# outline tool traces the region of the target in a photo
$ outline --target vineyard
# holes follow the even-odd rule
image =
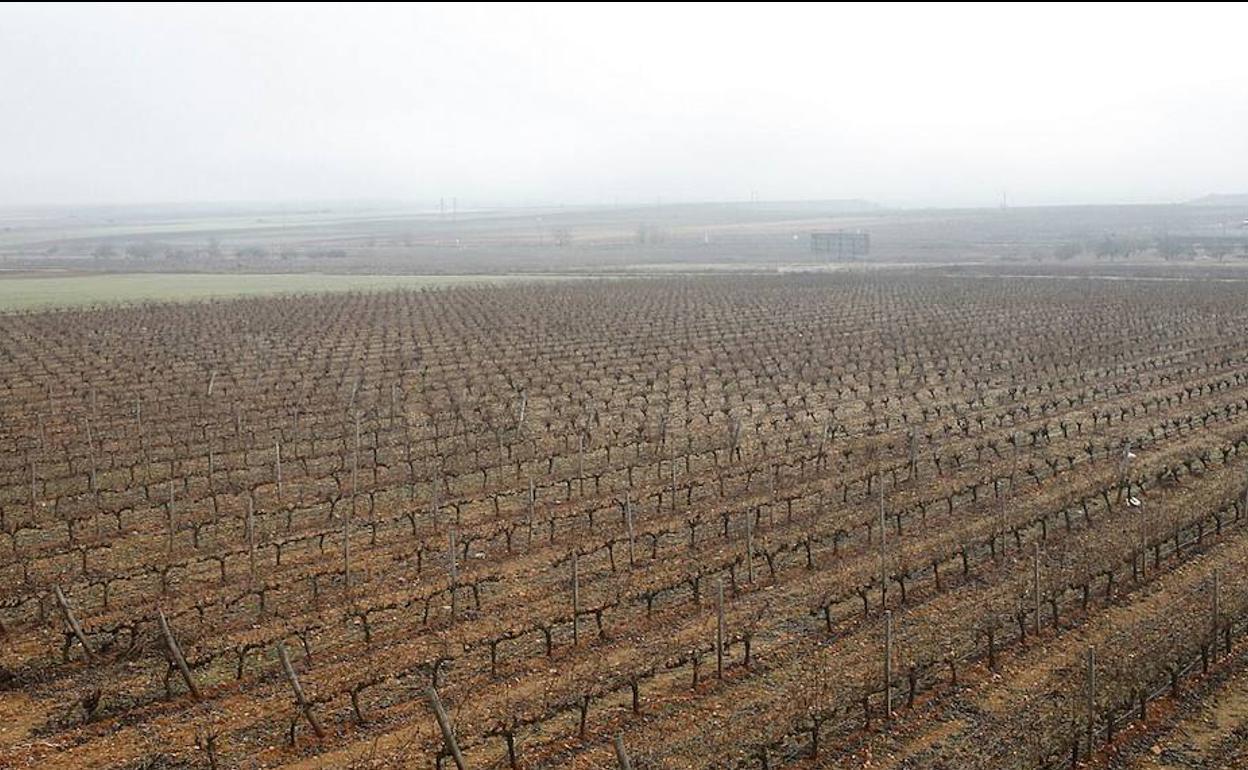
[[[0,315],[0,768],[438,767],[443,768],[1053,768],[1133,762],[1191,705],[1240,681],[1248,623],[1248,309],[1237,281],[1056,280],[880,271],[812,275],[651,278],[282,297]],[[1247,735],[1225,753],[1248,756]]]

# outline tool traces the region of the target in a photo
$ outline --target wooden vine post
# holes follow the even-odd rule
[[[172,553],[174,549],[174,539],[176,527],[175,510],[175,484],[172,477],[169,482],[169,494],[167,516],[167,552]]]
[[[54,586],[54,595],[66,623],[83,648],[86,659],[90,662],[94,662],[94,654],[88,642],[84,632],[60,586]]]
[[[1034,544],[1033,563],[1033,608],[1035,615],[1034,629],[1037,635],[1040,633],[1041,627],[1041,554],[1039,542]]]
[[[456,528],[452,525],[449,532],[449,571],[451,618],[452,622],[456,620],[458,615],[458,562]]]
[[[746,553],[747,575],[747,582],[751,585],[754,581],[754,559],[752,511],[746,510]]]
[[[584,497],[584,431],[578,432],[577,441],[576,470],[578,496]]]
[[[717,678],[722,680],[723,676],[724,662],[725,630],[724,603],[724,586],[722,576],[717,584],[717,597],[716,652]]]
[[[615,734],[613,741],[619,770],[632,770],[631,763],[623,742],[621,734]]]
[[[158,609],[158,616],[160,627],[166,643],[167,648],[188,689],[195,700],[201,700],[201,694],[193,678],[180,646],[177,642],[172,633],[163,609]]]
[[[245,525],[245,531],[246,543],[248,551],[249,573],[250,581],[254,583],[256,580],[257,571],[256,562],[254,508],[253,498],[248,497]]]
[[[1211,598],[1211,640],[1216,647],[1216,639],[1220,624],[1220,589],[1219,572],[1215,569],[1212,575]]]
[[[885,721],[891,720],[893,711],[892,704],[892,691],[891,687],[892,677],[893,639],[893,620],[891,610],[885,610],[885,626],[883,683],[884,689],[884,717]]]
[[[579,644],[579,622],[580,608],[579,585],[579,571],[578,552],[574,547],[571,554],[571,562],[572,580],[571,584],[572,602],[573,641],[575,645]]]
[[[1086,656],[1086,700],[1088,757],[1091,758],[1093,754],[1095,722],[1095,704],[1096,682],[1095,659],[1095,647],[1089,647]]]
[[[468,770],[448,716],[434,687],[428,687],[426,691],[426,695],[434,711],[437,722],[443,738],[446,749],[450,754],[458,770]]]
[[[883,476],[881,473],[879,485],[879,503],[878,520],[880,532],[879,551],[879,570],[881,593],[881,608],[887,608],[887,591],[888,587],[887,576],[886,525]]]
[[[669,442],[669,460],[670,480],[671,510],[674,513],[677,509],[677,472],[675,450],[675,443],[674,439]]]
[[[299,709],[310,725],[318,738],[324,739],[325,733],[317,718],[312,710],[312,704],[307,700],[298,678],[291,664],[283,641],[279,641],[276,646],[279,657],[288,680],[291,686]]]
[[[628,558],[630,568],[634,566],[635,560],[635,536],[633,514],[631,503],[631,496],[630,491],[626,490],[625,497],[625,518],[628,543]]]
[[[528,481],[527,516],[527,536],[526,543],[528,547],[532,545],[533,528],[535,521],[535,509],[536,493],[534,481],[531,474]]]

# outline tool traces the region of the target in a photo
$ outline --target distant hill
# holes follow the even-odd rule
[[[1238,194],[1211,194],[1187,202],[1183,205],[1204,206],[1222,206],[1226,207],[1235,206],[1248,206],[1248,193],[1242,193]]]

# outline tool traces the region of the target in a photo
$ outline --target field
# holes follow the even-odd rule
[[[1248,754],[1243,685],[1248,668],[1248,318],[1241,278],[1160,267],[1097,269],[953,267],[539,282],[132,305],[0,315],[0,768],[305,768],[352,767],[605,768],[627,759],[633,768],[1139,768],[1231,765]]]
[[[48,275],[44,272],[10,277],[0,276],[0,311],[52,307],[74,307],[87,305],[163,301],[183,301],[246,296],[260,296],[338,291],[374,291],[402,288],[432,288],[466,284],[496,284],[524,280],[526,276],[492,275],[461,276],[451,275],[339,275],[315,273],[289,274],[146,273]],[[543,275],[542,280],[559,276]]]

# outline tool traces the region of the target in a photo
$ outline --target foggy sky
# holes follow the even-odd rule
[[[707,200],[864,198],[895,206],[943,206],[1025,204],[1177,201],[1213,192],[1248,192],[1248,11],[1243,6],[949,7],[786,7],[768,6],[289,7],[6,6],[0,9],[0,204],[397,199],[425,205],[457,196],[462,205],[580,204]]]

